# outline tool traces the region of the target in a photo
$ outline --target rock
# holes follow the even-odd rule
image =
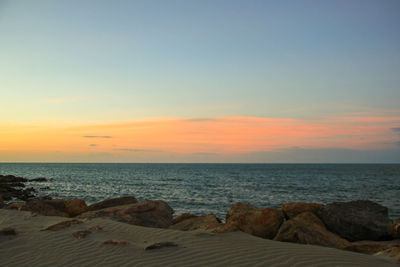
[[[103,244],[109,244],[117,246],[129,245],[129,242],[125,241],[121,241],[107,240],[108,241],[104,241]]]
[[[173,219],[172,223],[175,224],[179,223],[184,220],[192,218],[199,217],[197,216],[192,214],[186,213],[184,213],[179,216]]]
[[[280,228],[278,233],[274,239],[276,241],[291,242],[296,243],[316,245],[324,246],[329,247],[342,248],[350,244],[347,240],[345,240],[333,233],[328,231],[321,220],[313,213],[309,212],[304,212],[289,220],[284,222]]]
[[[71,220],[67,221],[64,221],[50,226],[45,229],[45,230],[56,231],[61,230],[76,224],[82,224],[83,222],[84,221],[76,220]]]
[[[66,212],[68,213],[70,217],[74,217],[78,215],[87,211],[88,210],[88,206],[86,204],[84,200],[75,198],[76,199],[65,201]]]
[[[326,205],[318,211],[318,215],[326,225],[327,229],[350,241],[371,240],[383,240],[390,239],[389,233],[388,231],[391,221],[388,216],[388,209],[374,202],[366,200],[356,200],[358,201],[344,202],[338,202]]]
[[[0,195],[0,208],[3,208],[6,204],[4,202],[2,197]]]
[[[0,235],[15,235],[17,234],[15,230],[15,229],[8,227],[9,228],[4,228],[1,230],[0,231]]]
[[[221,226],[221,221],[218,220],[214,214],[209,214],[209,215],[190,217],[175,224],[169,227],[169,229],[186,231],[197,230],[199,229],[204,230],[208,230],[217,228]]]
[[[125,205],[112,207],[94,211],[89,211],[80,215],[79,218],[109,218],[118,221],[131,224],[149,227],[162,228],[168,228],[172,223],[172,218],[173,210],[167,203],[163,201],[158,200],[156,201],[149,201]]]
[[[398,261],[400,261],[400,247],[392,247],[377,253],[374,255],[382,255],[382,254],[386,256],[394,258]]]
[[[46,200],[38,199],[34,199],[27,202],[26,205],[23,210],[31,211],[31,212],[46,216],[54,216],[69,217],[69,215],[66,208],[65,201],[65,200],[60,199]]]
[[[38,178],[30,179],[29,182],[47,182],[48,181],[47,178],[41,177]]]
[[[82,231],[77,231],[72,233],[71,235],[76,238],[79,239],[85,238],[88,235],[92,233],[90,230],[80,230]]]
[[[316,214],[324,205],[322,204],[314,203],[296,202],[292,202],[290,203],[284,203],[282,206],[282,210],[285,215],[286,219],[291,219],[300,214],[304,212],[311,212]]]
[[[226,223],[224,227],[220,232],[227,232],[240,230],[249,234],[260,237],[269,239],[273,239],[277,233],[281,224],[284,220],[284,216],[283,212],[275,208],[271,208],[259,209],[253,206],[247,204],[241,203],[237,203],[231,207],[226,216]]]
[[[26,205],[25,202],[12,202],[8,204],[4,207],[7,209],[20,210],[24,210]]]
[[[394,222],[395,223],[389,225],[389,227],[388,231],[390,236],[394,239],[400,239],[400,218],[398,219]]]
[[[177,244],[173,242],[170,242],[166,241],[168,242],[164,242],[156,243],[152,244],[144,248],[144,250],[148,250],[159,249],[166,247],[175,247],[179,246]]]
[[[392,247],[400,247],[400,240],[392,240],[390,241],[360,241],[352,242],[347,246],[342,249],[346,250],[356,252],[373,255],[377,253],[388,249]]]
[[[93,204],[88,207],[88,211],[93,211],[107,208],[111,207],[124,205],[137,203],[138,202],[136,198],[132,196],[127,196],[125,197],[121,197],[117,198],[109,199]]]

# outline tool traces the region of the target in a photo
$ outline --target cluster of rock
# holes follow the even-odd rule
[[[314,203],[307,203],[299,202],[282,204],[281,209],[271,208],[260,209],[245,203],[235,203],[227,213],[225,223],[221,222],[214,214],[199,216],[185,213],[173,219],[173,209],[165,202],[160,200],[139,202],[132,196],[105,200],[88,206],[83,199],[64,200],[60,199],[47,199],[33,198],[26,201],[4,204],[5,208],[29,211],[35,214],[50,216],[74,217],[78,219],[107,218],[130,224],[142,226],[186,231],[195,230],[207,230],[217,233],[224,233],[236,231],[241,231],[258,237],[280,241],[323,246],[370,254],[383,253],[396,256],[400,261],[400,219],[393,223],[389,218],[387,208],[368,200],[360,200],[348,202],[338,202],[326,205]]]
[[[45,178],[41,178],[29,179],[21,177],[10,175],[0,175],[0,208],[2,204],[4,206],[3,201],[8,201],[13,199],[17,199],[21,200],[26,201],[35,197],[36,190],[32,187],[26,188],[25,182],[44,182],[48,180]]]

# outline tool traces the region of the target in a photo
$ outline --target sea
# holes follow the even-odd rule
[[[360,199],[373,201],[389,208],[389,216],[393,219],[400,218],[400,164],[148,164],[134,163],[130,164],[104,163],[0,163],[0,174],[5,175],[9,174],[30,178],[44,177],[48,178],[50,182],[29,184],[41,192],[40,194],[62,199],[82,198],[89,204],[111,198],[123,196],[135,196],[139,201],[150,200],[165,200],[174,210],[176,215],[183,213],[190,213],[198,215],[213,213],[223,221],[227,212],[234,203],[241,202],[250,204],[259,208],[272,207],[279,208],[283,203],[300,201],[322,203],[343,202]],[[41,189],[49,186],[48,190]]]

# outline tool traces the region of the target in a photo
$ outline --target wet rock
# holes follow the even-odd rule
[[[198,216],[190,217],[179,222],[169,227],[169,229],[186,231],[197,230],[199,229],[204,230],[208,230],[217,228],[222,226],[222,224],[220,220],[218,220],[214,214],[208,214],[210,215]]]
[[[316,245],[339,248],[347,247],[350,243],[346,240],[333,233],[328,231],[321,220],[313,213],[309,212],[304,212],[291,219],[284,222],[280,228],[278,233],[274,239],[276,241],[291,242],[296,243]]]
[[[48,179],[43,177],[39,177],[39,178],[30,179],[29,182],[47,182],[48,180]]]
[[[0,231],[0,235],[15,235],[17,234],[15,230],[15,229],[8,227],[9,228],[4,228],[1,230]]]
[[[390,239],[389,231],[388,231],[391,221],[388,216],[388,209],[385,207],[371,201],[365,200],[356,200],[358,201],[344,202],[338,202],[326,205],[318,211],[318,215],[325,224],[328,230],[350,241],[373,240],[383,240]]]
[[[192,214],[186,213],[184,213],[182,214],[177,217],[173,219],[172,223],[175,224],[179,223],[184,220],[192,218],[199,217],[197,216]]]
[[[283,223],[284,219],[284,215],[282,211],[274,208],[259,209],[253,206],[247,204],[241,203],[237,203],[232,206],[226,216],[226,223],[223,229],[217,232],[227,232],[240,230],[249,234],[260,237],[269,239],[273,239],[277,233],[281,224]]]
[[[132,196],[127,196],[125,197],[121,197],[117,198],[109,199],[93,204],[88,207],[88,211],[94,211],[111,207],[119,206],[124,205],[137,203],[138,202],[136,198]]]
[[[40,190],[45,191],[52,189],[48,186],[44,186],[46,187],[41,187]]]
[[[108,244],[112,245],[119,246],[129,245],[129,242],[125,241],[120,241],[109,240],[105,241],[102,243],[107,245]]]
[[[92,231],[88,230],[80,230],[82,231],[77,231],[72,233],[71,235],[76,238],[78,239],[82,239],[86,237],[88,235],[92,233]]]
[[[37,191],[34,188],[30,187],[31,188],[24,189],[25,185],[24,183],[28,181],[28,179],[22,177],[18,177],[11,175],[0,175],[0,196],[3,200],[8,201],[12,200],[13,198],[21,200],[26,201],[35,197],[34,193]]]
[[[80,220],[70,220],[68,221],[64,221],[50,226],[45,229],[45,230],[56,231],[64,229],[73,225],[80,224],[81,224],[84,222]]]
[[[158,200],[156,201],[149,201],[125,205],[112,207],[94,211],[89,211],[80,215],[79,218],[109,218],[121,222],[137,225],[149,227],[162,228],[168,228],[172,223],[172,218],[173,210],[167,203],[163,201]]]
[[[70,217],[74,217],[87,211],[88,210],[88,206],[86,204],[84,200],[75,198],[76,199],[65,201],[66,212],[68,213]]]
[[[285,215],[286,218],[289,219],[293,218],[300,214],[304,212],[311,212],[316,214],[324,205],[322,204],[314,203],[296,202],[293,202],[289,203],[284,203],[282,206],[282,210]]]
[[[159,249],[167,247],[176,247],[179,245],[173,242],[158,242],[160,243],[155,243],[148,246],[143,249],[146,250],[150,250]]]

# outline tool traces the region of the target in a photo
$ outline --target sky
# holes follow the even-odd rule
[[[152,1],[51,1],[14,1],[0,0],[0,162],[213,162],[274,163],[278,162],[385,163],[400,163],[400,2],[396,0],[270,1],[174,0]]]

